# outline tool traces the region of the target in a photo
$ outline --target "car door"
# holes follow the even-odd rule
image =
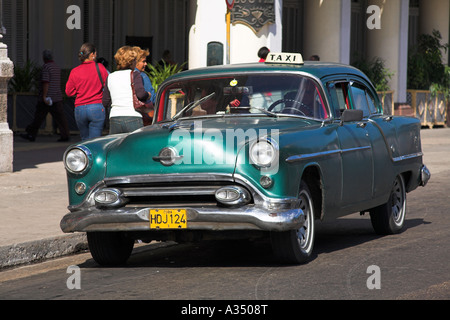
[[[372,198],[373,188],[373,165],[372,146],[369,134],[372,124],[366,119],[369,113],[367,104],[361,97],[361,91],[357,88],[352,88],[352,81],[344,80],[333,81],[328,83],[328,89],[332,98],[335,110],[335,117],[341,120],[341,115],[345,110],[354,109],[363,111],[364,119],[345,121],[341,121],[336,128],[337,137],[340,145],[342,169],[341,208],[358,208],[360,203],[364,202]]]
[[[376,198],[389,192],[392,183],[393,169],[393,161],[399,155],[400,149],[397,137],[397,119],[388,115],[383,115],[381,105],[374,90],[367,84],[361,83],[355,84],[365,91],[366,98],[370,112],[370,120],[371,124],[369,134],[371,140],[373,151],[374,170],[373,197]]]

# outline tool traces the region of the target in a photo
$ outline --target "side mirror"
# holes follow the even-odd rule
[[[363,119],[363,111],[361,110],[346,109],[342,114],[341,117],[341,126],[345,122],[362,121]]]

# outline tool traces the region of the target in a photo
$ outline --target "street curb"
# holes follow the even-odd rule
[[[81,252],[88,250],[87,238],[85,233],[77,233],[68,235],[23,243],[0,247],[0,269],[17,266],[25,264],[33,263]]]

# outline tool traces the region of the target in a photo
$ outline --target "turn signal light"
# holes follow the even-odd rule
[[[241,187],[237,186],[228,186],[218,189],[215,193],[215,197],[218,202],[228,206],[244,205],[250,202],[251,198],[250,193],[245,189]]]

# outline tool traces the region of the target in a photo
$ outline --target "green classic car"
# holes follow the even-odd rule
[[[70,212],[62,218],[61,227],[64,232],[86,232],[91,255],[100,265],[114,265],[126,262],[132,251],[135,241],[195,241],[205,239],[237,237],[270,237],[275,257],[287,263],[304,263],[310,259],[314,244],[316,220],[332,219],[357,212],[369,213],[375,232],[381,234],[395,234],[403,228],[406,214],[406,193],[426,184],[431,175],[423,164],[420,135],[421,126],[418,119],[384,114],[376,93],[368,78],[360,71],[347,65],[318,62],[303,62],[300,54],[271,54],[265,63],[217,66],[185,71],[169,78],[158,90],[153,124],[128,134],[105,136],[69,147],[64,156],[68,179]]]

